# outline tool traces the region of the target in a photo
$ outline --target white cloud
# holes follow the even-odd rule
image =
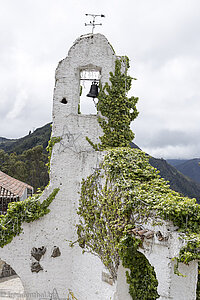
[[[21,90],[16,97],[16,101],[15,101],[13,106],[11,110],[10,110],[6,116],[9,122],[10,121],[11,121],[19,116],[20,116],[20,115],[22,111],[25,106],[25,102],[27,101],[27,94],[25,90]]]

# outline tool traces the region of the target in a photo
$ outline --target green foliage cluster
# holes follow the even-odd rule
[[[130,293],[133,299],[157,299],[158,297],[156,290],[157,283],[154,271],[142,257],[137,250],[139,246],[138,239],[135,239],[132,231],[141,221],[142,225],[150,216],[156,223],[162,220],[171,220],[180,232],[184,233],[184,238],[187,239],[187,244],[181,251],[177,260],[186,264],[190,261],[196,259],[200,259],[200,230],[199,226],[200,218],[200,208],[195,199],[180,196],[180,194],[170,189],[168,183],[158,175],[159,172],[149,164],[149,159],[145,153],[137,149],[121,148],[109,149],[100,168],[86,179],[82,181],[82,186],[79,205],[78,214],[80,218],[77,230],[79,244],[84,250],[98,255],[115,280],[120,259],[125,267],[130,269],[127,278],[130,285]],[[139,267],[140,264],[144,266],[141,270]]]
[[[97,108],[100,113],[99,122],[104,134],[100,137],[101,143],[96,145],[86,138],[95,150],[108,150],[104,160],[99,169],[82,182],[82,186],[78,212],[79,220],[77,227],[78,241],[84,252],[88,251],[98,256],[109,270],[113,278],[116,279],[120,258],[124,267],[129,268],[130,271],[126,273],[129,286],[129,291],[133,299],[157,299],[159,296],[157,292],[157,282],[154,270],[147,260],[138,250],[140,243],[132,233],[135,226],[146,221],[150,217],[156,222],[163,220],[171,220],[180,230],[188,240],[186,245],[180,252],[177,262],[187,263],[192,260],[200,258],[199,230],[200,209],[195,199],[189,199],[170,189],[168,183],[158,175],[158,171],[150,165],[148,157],[139,149],[131,150],[129,145],[134,136],[130,128],[130,124],[138,115],[136,108],[137,98],[128,98],[127,93],[131,86],[131,77],[127,75],[129,64],[128,57],[116,61],[114,74],[110,72],[110,84],[106,83],[104,87],[101,86],[98,101]],[[122,62],[125,63],[125,71],[122,73]],[[199,291],[197,288],[197,296]]]
[[[134,237],[129,234],[122,238],[120,244],[119,252],[122,259],[123,266],[130,269],[130,273],[126,270],[127,282],[130,287],[130,294],[133,299],[138,299],[153,300],[159,298],[157,291],[158,282],[156,276],[154,269],[149,263],[145,256],[141,253],[137,251],[135,246],[137,245]],[[142,280],[138,280],[138,278],[142,278]]]
[[[34,187],[34,189],[40,188],[42,189],[48,184],[49,178],[46,165],[47,161],[47,154],[41,145],[39,145],[31,149],[26,150],[21,154],[12,153],[8,154],[4,150],[0,150],[0,167],[1,171]]]
[[[90,143],[96,150],[100,150],[108,148],[117,147],[130,147],[130,142],[134,139],[134,134],[130,128],[130,123],[137,117],[138,113],[136,105],[138,98],[134,97],[127,97],[127,94],[131,87],[132,77],[128,75],[129,61],[128,57],[125,56],[120,58],[116,59],[115,66],[115,70],[114,74],[110,71],[110,83],[106,83],[104,87],[100,86],[100,91],[98,97],[97,109],[101,114],[98,119],[99,124],[102,128],[104,134],[100,137],[101,143],[96,145],[95,145],[87,138]]]
[[[61,137],[51,137],[51,139],[49,140],[47,148],[46,148],[49,154],[48,155],[48,163],[46,164],[48,168],[48,174],[50,171],[50,162],[52,154],[53,146],[57,143],[61,141]]]
[[[25,222],[29,223],[34,221],[40,218],[49,213],[50,209],[48,207],[55,197],[59,190],[59,188],[55,188],[48,198],[41,203],[38,199],[42,194],[38,194],[23,201],[9,203],[7,213],[6,215],[0,215],[0,246],[1,248],[12,241],[13,237],[20,234],[22,231],[22,223]]]

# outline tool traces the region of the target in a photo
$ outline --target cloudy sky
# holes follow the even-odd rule
[[[52,97],[53,93],[55,69],[59,60],[65,57],[74,40],[81,35],[90,32],[91,27],[85,27],[84,23],[89,21],[84,13],[106,14],[106,18],[99,20],[103,22],[103,26],[95,30],[105,35],[113,46],[118,55],[127,55],[130,59],[130,74],[139,80],[133,82],[131,94],[139,97],[138,108],[140,113],[137,119],[132,123],[132,128],[136,135],[135,142],[141,148],[155,157],[172,158],[189,158],[200,157],[200,12],[200,0],[99,0],[0,0],[0,128],[0,135],[9,138],[17,138],[27,135],[29,131],[42,126],[51,121]]]

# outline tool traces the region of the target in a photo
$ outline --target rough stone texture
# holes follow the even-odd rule
[[[197,268],[198,264],[196,261],[192,262],[188,266],[181,263],[179,265],[179,269],[182,274],[186,275],[186,277],[182,277],[174,274],[174,266],[175,262],[171,258],[177,257],[180,249],[184,246],[184,242],[179,238],[179,234],[176,229],[171,222],[164,222],[162,226],[152,226],[149,222],[147,229],[153,230],[159,234],[154,235],[154,238],[149,240],[145,239],[144,238],[143,249],[140,249],[140,252],[143,253],[150,263],[154,267],[158,281],[158,292],[160,296],[160,300],[168,299],[181,300],[181,299],[186,300],[188,299],[193,300],[197,299],[196,298]],[[160,240],[160,232],[164,238]]]
[[[70,49],[67,57],[59,63],[56,72],[53,107],[53,137],[62,137],[61,141],[54,146],[51,161],[50,185],[44,192],[40,199],[42,202],[56,187],[61,189],[50,206],[51,212],[44,217],[32,223],[23,225],[23,233],[14,238],[12,242],[0,250],[0,257],[12,266],[21,279],[26,293],[47,294],[55,288],[60,298],[66,298],[68,289],[72,290],[78,300],[131,300],[125,278],[125,271],[121,265],[119,269],[118,282],[111,284],[110,278],[105,276],[108,272],[97,257],[87,253],[82,254],[82,250],[77,245],[70,249],[69,242],[77,239],[75,225],[77,221],[76,210],[78,206],[79,193],[82,178],[86,178],[99,164],[105,154],[94,151],[84,137],[88,136],[95,144],[102,133],[97,121],[97,116],[91,115],[78,115],[79,94],[80,86],[80,73],[82,69],[90,70],[95,68],[100,71],[103,85],[109,78],[109,72],[114,70],[114,65],[116,58],[112,48],[106,38],[99,34],[94,35],[90,34],[79,38]],[[159,231],[165,236],[169,235],[169,240],[159,241],[155,234],[152,239],[146,240],[143,252],[155,269],[159,282],[160,299],[189,300],[195,299],[195,285],[197,278],[197,263],[193,262],[189,267],[183,266],[183,271],[189,275],[183,279],[173,274],[173,265],[170,259],[177,254],[181,246],[174,228],[165,225],[161,228],[154,228],[149,225],[148,230]],[[40,263],[43,269],[37,273],[30,272],[33,261],[30,254],[33,247],[40,248],[42,244],[46,249],[45,255],[41,256]],[[51,257],[52,249],[56,244],[62,254],[55,259]],[[61,102],[64,97],[67,103]]]

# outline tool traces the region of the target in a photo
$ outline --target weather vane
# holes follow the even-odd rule
[[[91,23],[87,24],[85,22],[85,26],[92,26],[92,34],[93,34],[95,26],[100,25],[102,25],[102,23],[97,24],[96,22],[95,24],[95,18],[98,17],[105,17],[105,15],[101,14],[102,15],[90,14],[84,14],[87,16],[91,16],[93,19],[94,20],[89,22]]]

